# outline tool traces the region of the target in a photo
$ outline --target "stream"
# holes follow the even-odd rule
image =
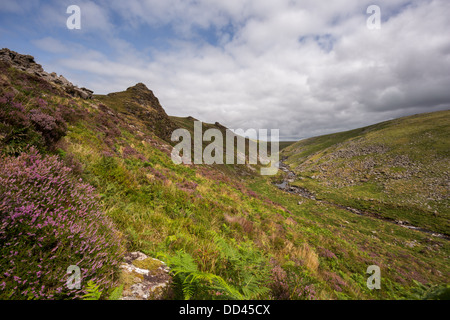
[[[379,214],[370,212],[363,211],[358,209],[347,206],[337,204],[323,200],[317,200],[313,193],[304,188],[296,186],[291,186],[290,183],[295,182],[296,175],[283,161],[286,159],[282,159],[277,164],[278,168],[284,172],[285,172],[285,177],[281,183],[274,183],[279,189],[284,191],[288,193],[297,195],[325,204],[340,208],[361,216],[366,216],[374,218],[398,225],[402,227],[421,232],[428,234],[434,237],[450,240],[450,236],[432,231],[419,227],[411,225],[409,222],[404,221],[400,221],[388,218],[383,217]]]

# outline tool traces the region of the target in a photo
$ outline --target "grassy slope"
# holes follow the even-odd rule
[[[269,182],[258,177],[249,185],[259,193],[284,206],[290,212],[292,220],[299,224],[294,230],[295,234],[286,233],[286,237],[294,237],[294,245],[298,247],[301,241],[306,241],[319,255],[320,264],[317,276],[327,288],[327,292],[332,292],[340,299],[387,299],[410,298],[410,286],[415,280],[424,283],[432,283],[436,281],[447,284],[450,272],[448,265],[448,255],[450,247],[448,241],[432,238],[428,235],[379,220],[374,218],[356,215],[348,211],[286,193],[273,187]],[[378,265],[382,271],[382,290],[369,292],[365,285],[366,275],[361,271],[370,265]]]
[[[297,142],[295,141],[280,141],[279,144],[279,150],[280,150],[284,149],[293,144]]]
[[[287,195],[276,189],[266,178],[246,175],[244,181],[235,174],[227,175],[211,166],[174,165],[169,156],[171,147],[156,135],[144,120],[119,110],[114,104],[123,105],[117,100],[100,99],[88,101],[63,97],[46,92],[44,98],[51,104],[68,104],[71,99],[77,103],[72,107],[81,115],[69,124],[67,136],[58,144],[58,152],[64,160],[78,168],[78,174],[93,185],[101,196],[104,208],[127,238],[129,250],[139,250],[154,256],[161,254],[173,255],[182,250],[192,255],[200,270],[225,277],[230,275],[222,256],[223,249],[212,238],[223,239],[235,247],[244,246],[246,252],[259,252],[304,282],[299,285],[313,284],[318,299],[383,299],[408,297],[415,286],[413,279],[426,284],[441,284],[446,282],[449,271],[448,266],[449,246],[447,242],[429,238],[419,233],[369,218],[355,216],[345,211],[306,200],[298,206],[298,197]],[[366,286],[366,269],[371,263],[382,267],[382,290],[369,291]],[[35,98],[16,77],[12,71],[10,85],[19,90],[19,97],[24,100]],[[252,258],[248,256],[246,268],[255,268]],[[239,280],[234,273],[232,283],[239,287]],[[270,297],[266,294],[262,298]]]
[[[210,129],[218,129],[222,134],[223,142],[222,140],[223,158],[223,164],[216,164],[214,167],[227,175],[236,176],[251,175],[260,170],[261,166],[260,164],[254,165],[235,165],[237,162],[237,139],[234,140],[233,144],[234,164],[226,164],[226,158],[227,148],[226,146],[227,128],[218,123],[213,124],[202,122],[202,127],[203,133]],[[192,117],[182,117],[170,116],[171,120],[177,128],[182,128],[187,130],[191,133],[192,141],[192,158],[193,160],[194,146],[193,138],[194,136],[194,122],[199,120]],[[245,153],[246,163],[248,163],[249,158],[249,139],[245,137]],[[204,150],[211,142],[207,141],[203,141],[202,150]]]
[[[85,176],[102,192],[108,212],[130,239],[130,250],[141,250],[152,255],[163,253],[173,254],[179,250],[185,250],[195,258],[201,270],[218,274],[222,272],[218,255],[220,249],[210,240],[217,235],[225,239],[234,239],[239,243],[249,241],[257,250],[274,257],[280,265],[294,264],[300,273],[308,276],[317,289],[319,298],[393,298],[407,295],[413,279],[428,283],[442,283],[444,274],[448,274],[444,252],[448,252],[448,246],[446,242],[432,241],[418,233],[394,226],[384,226],[380,222],[363,218],[364,224],[347,212],[310,203],[306,206],[297,206],[298,200],[281,194],[263,179],[255,183],[250,179],[251,187],[283,206],[276,204],[248,191],[233,175],[226,175],[210,166],[174,166],[167,154],[124,130],[116,145],[131,145],[149,161],[129,159],[120,154],[113,156],[117,165],[113,172],[101,155],[102,138],[91,140],[90,136],[94,130],[79,125],[68,134],[69,150],[86,165]],[[370,263],[386,267],[386,290],[377,292],[369,291],[365,286],[365,270]],[[167,179],[158,179],[154,172],[147,173],[145,169],[150,167],[164,175]],[[375,237],[372,231],[386,229],[386,235]],[[327,249],[335,254],[337,258],[327,258]],[[339,225],[346,225],[348,220],[352,226],[341,229]],[[415,239],[418,245],[412,248],[408,247]],[[197,186],[189,186],[193,181]]]
[[[317,193],[319,197],[338,203],[377,213],[385,217],[397,220],[407,221],[414,225],[430,229],[441,233],[450,234],[449,186],[450,170],[449,160],[450,152],[450,110],[432,113],[416,115],[385,122],[360,129],[303,140],[283,150],[282,155],[287,157],[286,163],[299,175],[295,184],[305,187]]]

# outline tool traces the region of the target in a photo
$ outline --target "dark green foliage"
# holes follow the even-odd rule
[[[414,281],[415,285],[413,298],[420,300],[450,300],[450,284],[442,285],[434,285],[428,286],[424,285],[417,281]]]
[[[267,288],[270,269],[269,259],[259,250],[255,248],[251,242],[244,242],[239,244],[232,240],[229,244],[223,238],[217,237],[215,242],[219,250],[219,273],[226,279],[231,279],[231,283],[242,292],[242,295],[247,299],[255,299],[260,298],[270,290]]]
[[[176,298],[191,299],[238,299],[236,300],[250,299],[250,297],[245,295],[237,288],[232,285],[216,274],[199,271],[196,263],[190,255],[182,251],[178,251],[174,256],[170,257],[166,256],[162,256],[168,263],[171,268],[174,279],[173,283],[174,287],[174,291]],[[252,293],[249,288],[245,288],[246,293]]]
[[[235,299],[244,300],[261,298],[270,291],[267,285],[269,273],[269,267],[268,260],[249,243],[244,243],[239,245],[234,242],[230,245],[222,238],[216,237],[215,242],[219,251],[219,270],[214,273],[200,271],[197,264],[190,254],[179,250],[175,255],[170,256],[166,255],[161,255],[170,267],[174,276],[174,291],[179,298],[190,299]]]

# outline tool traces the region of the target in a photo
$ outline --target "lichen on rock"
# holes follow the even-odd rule
[[[166,264],[158,259],[152,258],[140,252],[132,252],[125,255],[124,261],[120,266],[122,270],[121,281],[124,287],[121,300],[153,300],[164,299],[169,290],[171,281],[170,270]]]

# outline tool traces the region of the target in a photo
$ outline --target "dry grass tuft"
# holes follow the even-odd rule
[[[296,248],[292,242],[287,242],[284,249],[280,251],[281,256],[289,255],[292,260],[299,260],[305,267],[311,271],[316,272],[319,266],[319,259],[317,254],[312,247],[311,247],[306,243],[304,243],[300,246]]]
[[[227,222],[231,224],[237,223],[238,224],[242,227],[243,231],[247,233],[251,233],[253,230],[253,223],[245,218],[246,217],[234,216],[230,216],[226,214],[225,213],[224,217],[226,221]]]

